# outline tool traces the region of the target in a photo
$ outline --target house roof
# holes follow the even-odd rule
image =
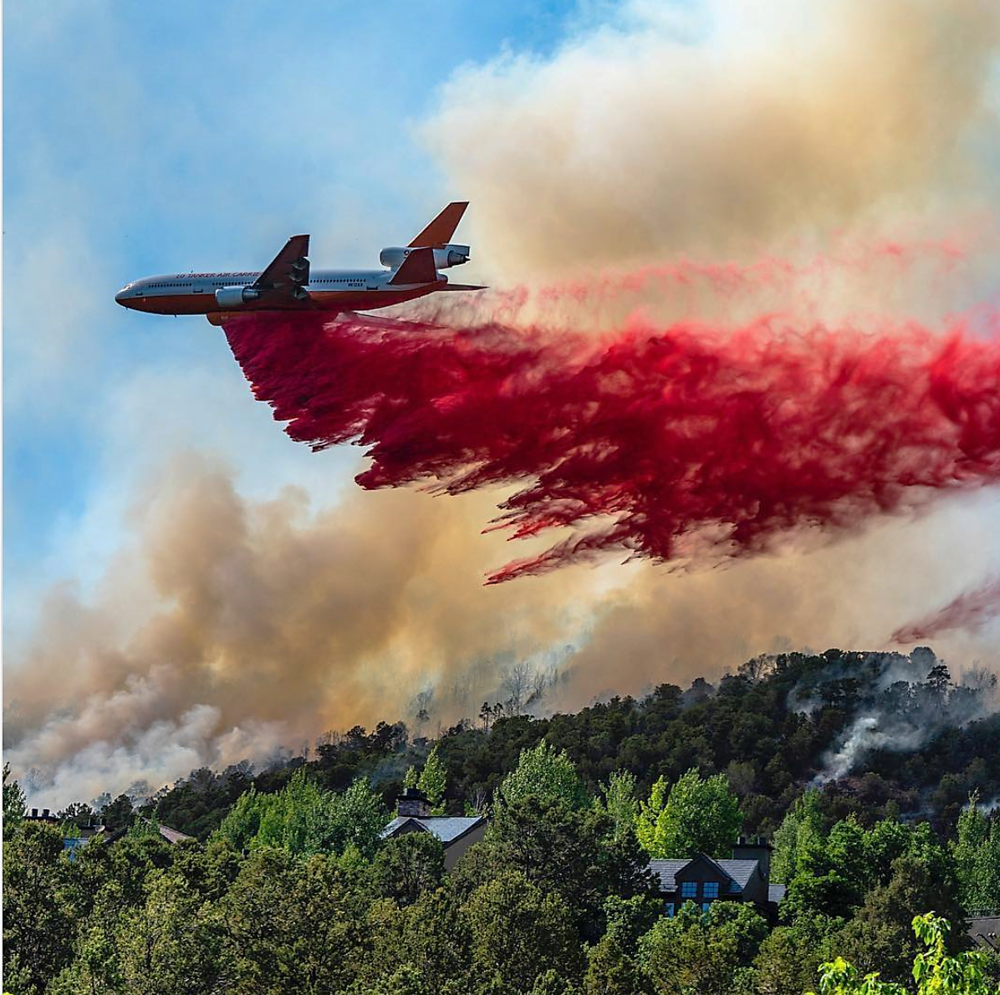
[[[158,828],[160,836],[170,843],[175,844],[185,840],[193,839],[194,837],[171,828],[163,824],[158,824]]]
[[[979,916],[970,917],[968,935],[979,947],[1000,951],[1000,916]]]
[[[768,889],[768,901],[776,905],[783,901],[787,890],[786,885],[782,884],[769,884]]]
[[[732,879],[736,881],[742,889],[746,887],[759,865],[759,861],[755,859],[741,858],[729,858],[715,861],[728,875]]]
[[[649,862],[649,869],[658,875],[663,893],[677,891],[676,876],[694,862],[700,860],[719,870],[722,876],[736,882],[741,890],[746,887],[758,867],[758,861],[754,859],[722,859],[716,860],[701,853],[691,859],[656,859]]]
[[[423,817],[407,816],[397,816],[385,828],[380,835],[385,839],[398,835],[409,824],[413,824],[408,831],[422,831],[431,833],[447,846],[465,835],[486,821],[482,816],[466,817],[432,816]]]
[[[679,859],[654,859],[649,862],[649,869],[659,876],[662,892],[672,892],[676,890],[675,875],[689,864],[691,860]]]

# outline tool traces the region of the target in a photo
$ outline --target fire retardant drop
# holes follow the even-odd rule
[[[351,440],[366,446],[372,465],[356,479],[365,489],[422,483],[452,494],[492,485],[516,485],[492,526],[523,538],[554,528],[562,537],[544,552],[506,564],[487,579],[491,584],[612,553],[664,562],[741,557],[767,550],[790,531],[806,528],[831,532],[854,528],[876,514],[913,509],[941,491],[977,487],[1000,478],[1000,345],[972,337],[959,321],[942,337],[914,324],[872,335],[816,328],[799,332],[771,318],[740,329],[717,330],[687,323],[659,329],[638,319],[603,337],[541,327],[517,328],[495,323],[469,328],[355,316],[249,314],[226,321],[227,340],[259,400],[268,401],[292,438],[319,449]]]

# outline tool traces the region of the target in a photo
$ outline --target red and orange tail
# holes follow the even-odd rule
[[[410,248],[423,247],[441,247],[449,242],[461,219],[469,202],[452,202],[445,208],[409,244]]]

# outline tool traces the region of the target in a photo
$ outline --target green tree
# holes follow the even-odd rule
[[[579,995],[580,989],[554,969],[550,969],[538,975],[528,995]]]
[[[42,992],[46,986],[71,960],[74,924],[62,894],[69,862],[63,857],[63,841],[57,829],[38,823],[26,823],[3,842],[3,940],[4,974],[9,986],[11,977],[16,977],[20,987],[15,995],[31,995]]]
[[[381,834],[389,820],[389,813],[380,794],[374,791],[366,778],[359,777],[355,779],[347,789],[329,799],[325,820],[313,842],[315,849],[343,853],[351,846],[367,859],[372,859],[381,842]]]
[[[773,850],[771,864],[771,880],[788,884],[797,872],[798,854],[806,849],[811,843],[821,839],[825,834],[826,821],[821,808],[821,793],[815,789],[808,789],[793,804],[786,814],[781,824],[772,837]]]
[[[409,908],[402,937],[402,955],[418,968],[435,993],[448,991],[450,985],[463,994],[469,990],[467,981],[471,964],[472,938],[468,921],[457,893],[446,881],[443,886],[434,890],[424,890],[415,904]]]
[[[923,949],[915,957],[911,973],[916,985],[916,995],[997,995],[997,989],[987,981],[985,970],[986,957],[981,951],[965,952],[949,957],[946,951],[947,921],[930,913],[913,918],[912,928]],[[834,961],[823,964],[820,969],[820,995],[907,995],[908,988],[901,983],[881,981],[877,971],[864,975],[842,957],[837,957]]]
[[[625,952],[612,933],[607,933],[596,945],[589,948],[587,952],[588,963],[583,982],[583,995],[643,995],[651,990],[648,980],[632,956]]]
[[[265,846],[254,851],[244,862],[236,880],[216,908],[217,919],[223,932],[224,956],[234,992],[284,995],[288,992],[318,993],[347,989],[361,969],[366,937],[364,930],[366,903],[362,896],[345,887],[334,859],[319,854],[300,861],[284,850]]]
[[[530,795],[549,798],[560,798],[570,809],[581,809],[591,804],[588,792],[573,763],[564,750],[560,751],[543,740],[536,748],[522,750],[516,768],[504,778],[499,789],[499,799],[502,804],[511,804]]]
[[[641,845],[651,856],[659,858],[683,858],[702,852],[714,857],[728,857],[738,836],[743,819],[736,796],[730,790],[724,774],[702,779],[697,769],[690,769],[667,791],[666,781],[661,777],[653,786],[649,801],[641,804],[637,827],[637,836]]]
[[[553,893],[545,894],[519,871],[507,870],[474,891],[465,904],[465,912],[472,941],[473,969],[488,977],[498,977],[505,991],[528,992],[539,974],[551,968],[565,977],[574,978],[582,974],[582,952],[573,922],[574,916],[561,897]]]
[[[102,809],[101,814],[102,821],[107,831],[113,831],[130,826],[134,806],[131,798],[125,794],[121,794]]]
[[[959,817],[957,825],[957,837],[952,847],[962,903],[966,909],[982,909],[993,908],[1000,904],[1000,825],[997,820],[991,820],[980,810],[978,793],[973,793]]]
[[[588,939],[596,940],[600,935],[601,912],[605,897],[610,894],[627,896],[643,888],[646,861],[634,838],[616,842],[612,834],[613,826],[607,814],[592,807],[571,809],[561,797],[529,795],[498,808],[484,842],[472,849],[494,853],[494,858],[480,867],[484,873],[477,883],[483,884],[505,867],[519,870],[545,893],[559,894],[580,923],[589,923]]]
[[[214,835],[216,839],[223,840],[236,850],[241,850],[249,846],[251,841],[256,837],[260,827],[260,820],[264,805],[261,801],[255,787],[252,786],[238,798],[221,822]]]
[[[812,983],[825,956],[826,935],[832,925],[828,920],[804,917],[789,926],[779,926],[772,930],[762,942],[758,953],[753,962],[750,989],[755,995],[801,995]]]
[[[2,770],[3,810],[2,811],[3,820],[2,831],[5,836],[14,830],[22,821],[25,814],[25,794],[16,780],[10,780],[10,763],[4,763]]]
[[[432,814],[439,815],[445,814],[442,805],[447,785],[447,774],[445,766],[440,758],[438,745],[436,743],[427,758],[417,783],[417,787],[425,794],[432,808]]]
[[[404,963],[395,967],[391,974],[381,978],[370,985],[366,983],[363,989],[355,987],[350,990],[362,995],[435,995],[439,990],[431,987],[426,981],[417,967],[408,963]]]
[[[370,884],[376,894],[386,898],[391,898],[400,905],[410,905],[417,901],[424,891],[437,889],[444,875],[444,849],[442,843],[430,833],[420,832],[410,832],[387,841],[372,862],[369,874]]]
[[[636,797],[637,778],[628,770],[620,770],[612,773],[604,790],[604,802],[606,809],[614,824],[614,835],[619,838],[634,834],[639,813],[639,803]]]
[[[145,906],[122,913],[115,924],[115,944],[117,948],[118,972],[123,988],[132,995],[185,995],[189,992],[213,992],[223,975],[221,929],[199,897],[180,875],[156,873],[149,885],[149,893]]]
[[[706,915],[692,902],[686,902],[675,917],[662,919],[640,940],[640,963],[651,982],[654,992],[665,995],[680,992],[702,995],[730,995],[739,969],[749,966],[768,930],[767,922],[750,905],[732,902],[714,902]]]
[[[956,900],[954,883],[935,874],[934,864],[909,853],[896,860],[890,880],[871,889],[851,921],[832,938],[833,948],[864,973],[878,971],[882,979],[904,982],[910,973],[910,965],[919,949],[912,928],[914,916],[933,903],[953,921],[962,921],[962,914]]]
[[[239,798],[216,832],[215,838],[226,841],[235,848],[280,847],[297,856],[325,852],[341,854],[352,844],[365,858],[371,858],[379,846],[381,833],[388,821],[388,812],[380,796],[372,790],[366,779],[358,778],[342,793],[324,791],[311,782],[304,770],[298,770],[281,791],[271,794],[258,793],[252,788]]]

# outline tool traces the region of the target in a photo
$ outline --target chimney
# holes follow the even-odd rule
[[[430,805],[425,794],[417,788],[408,786],[398,798],[397,803],[397,813],[399,817],[408,817],[425,818],[431,815]]]
[[[35,819],[38,818],[38,809],[36,808],[32,808],[31,811],[31,818]]]
[[[755,838],[740,837],[733,849],[733,859],[752,859],[758,861],[760,871],[765,883],[769,883],[771,852],[773,848],[763,837],[759,836]]]
[[[42,817],[46,819],[50,818],[49,817],[50,811],[47,807],[42,810]]]

